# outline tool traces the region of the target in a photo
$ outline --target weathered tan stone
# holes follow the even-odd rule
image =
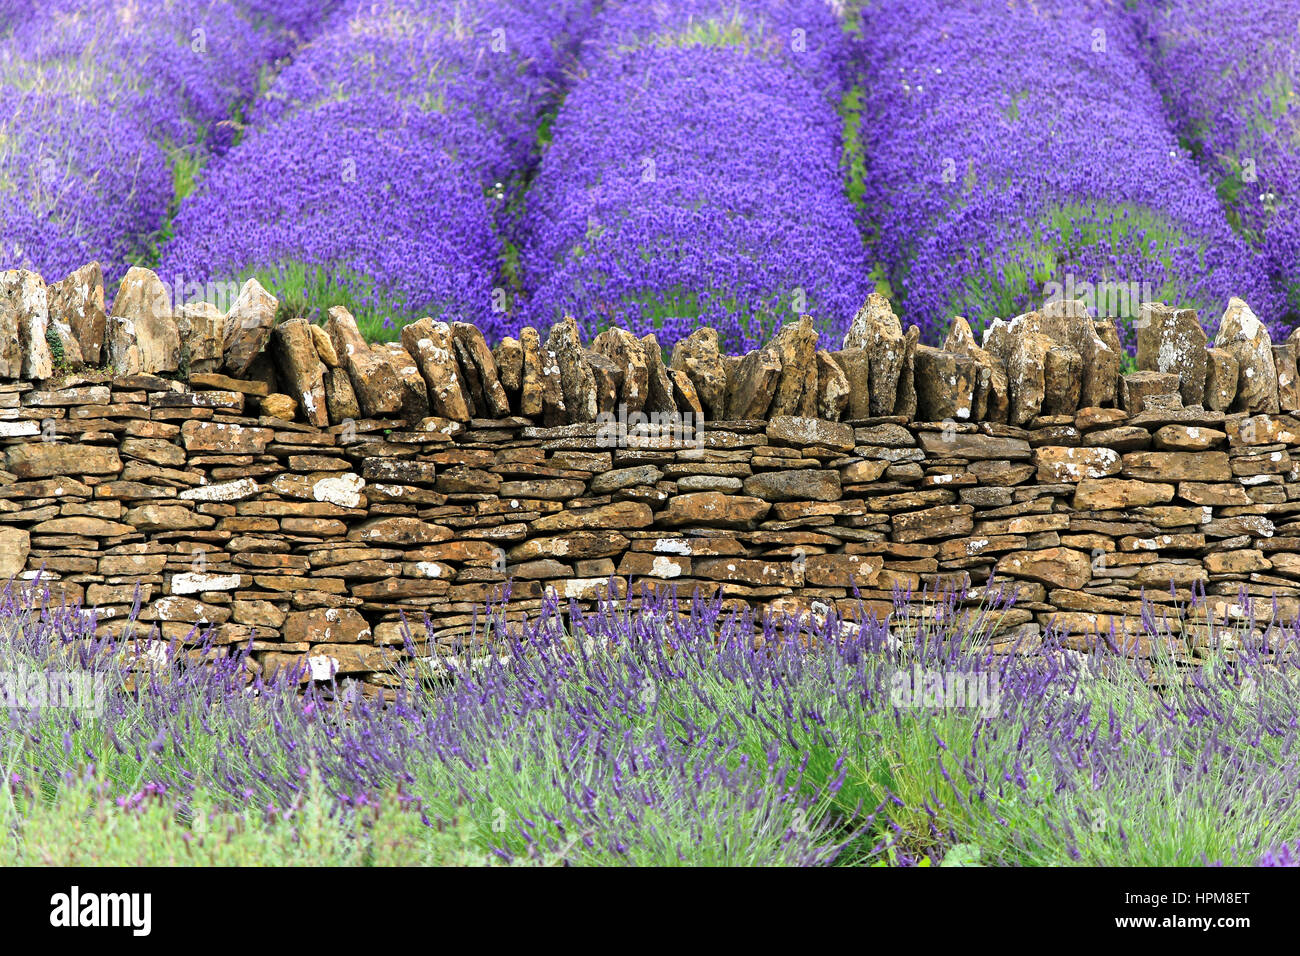
[[[1034,450],[1034,459],[1038,469],[1038,480],[1048,483],[1078,482],[1087,479],[1108,477],[1119,473],[1122,467],[1121,456],[1110,448],[1087,448],[1052,446],[1042,446]]]
[[[1079,406],[1083,369],[1082,357],[1074,349],[1062,346],[1056,346],[1048,350],[1044,363],[1044,395],[1041,412],[1046,415],[1073,415]]]
[[[324,376],[324,384],[327,408],[331,425],[337,425],[346,421],[354,421],[361,417],[361,411],[347,371],[344,367],[327,367]]]
[[[4,525],[0,530],[0,586],[25,571],[31,545],[29,532],[23,529]]]
[[[569,420],[573,422],[594,422],[599,410],[595,376],[585,356],[576,320],[571,316],[567,316],[552,327],[544,349],[554,354],[559,368],[560,381]]]
[[[862,349],[867,352],[870,371],[869,386],[871,415],[893,415],[898,392],[898,384],[905,357],[905,340],[902,326],[886,298],[878,293],[871,293],[862,307],[855,316],[842,344],[842,349]]]
[[[279,305],[278,300],[272,295],[254,278],[250,278],[243,285],[238,296],[225,317],[223,336],[223,352],[226,371],[232,376],[243,377],[249,370],[269,339]]]
[[[755,420],[767,417],[781,372],[780,357],[774,349],[767,347],[746,354],[733,371],[728,374],[729,391],[727,402],[727,418],[733,420]]]
[[[104,279],[99,262],[93,262],[78,269],[59,282],[51,285],[48,290],[49,319],[59,328],[62,339],[64,328],[69,329],[78,346],[77,352],[86,364],[100,365],[107,319],[105,308]]]
[[[361,412],[366,418],[381,418],[394,415],[401,411],[404,395],[402,385],[393,367],[382,357],[372,352],[361,334],[351,313],[340,305],[329,309],[326,330],[343,365],[346,369]]]
[[[429,410],[433,415],[460,422],[470,421],[470,411],[463,388],[463,382],[455,355],[451,327],[444,322],[438,322],[426,317],[403,327],[401,335],[402,344],[415,361],[426,385]]]
[[[216,373],[223,363],[223,341],[225,317],[215,305],[201,301],[179,305],[176,310],[175,316],[180,346],[180,365],[191,373]]]
[[[274,330],[273,341],[282,376],[291,390],[290,397],[300,404],[306,421],[319,427],[328,427],[329,417],[324,380],[325,367],[319,358],[309,323],[303,318],[295,318],[282,323]]]
[[[1236,358],[1239,366],[1237,392],[1231,407],[1232,411],[1276,413],[1280,410],[1278,395],[1278,381],[1271,340],[1267,329],[1243,300],[1233,297],[1230,301],[1221,320],[1215,343],[1216,348],[1224,349]]]
[[[1297,373],[1297,359],[1295,342],[1293,338],[1285,343],[1271,347],[1278,378],[1279,407],[1283,412],[1300,410],[1300,384]]]
[[[973,415],[978,368],[973,358],[965,354],[918,345],[915,355],[915,377],[918,419],[924,421],[968,421]]]
[[[837,501],[841,496],[840,477],[838,471],[828,470],[801,469],[794,470],[762,472],[745,479],[743,483],[744,494],[770,502],[803,500],[826,501]]]
[[[817,414],[817,366],[816,357],[817,333],[810,316],[803,315],[794,320],[786,322],[776,333],[769,346],[777,355],[781,370],[768,414],[773,415],[812,417]]]
[[[1110,510],[1166,503],[1172,500],[1175,492],[1175,485],[1149,481],[1118,478],[1083,479],[1078,484],[1073,500],[1073,507],[1077,510]]]
[[[658,518],[658,523],[670,528],[692,525],[738,529],[751,528],[769,512],[771,504],[755,497],[728,495],[716,492],[700,492],[672,497]]]
[[[817,399],[817,414],[821,419],[834,422],[839,421],[848,407],[851,394],[848,378],[835,357],[825,350],[820,350],[816,353],[818,390]]]
[[[520,343],[522,355],[522,368],[519,407],[519,414],[534,419],[542,416],[544,391],[543,368],[539,334],[533,327],[524,327],[520,333]]]
[[[697,329],[674,345],[670,363],[671,369],[683,372],[690,378],[705,414],[709,419],[720,420],[725,417],[727,389],[726,366],[721,355],[717,330],[709,327]]]
[[[1139,370],[1178,374],[1178,390],[1185,406],[1200,404],[1204,398],[1207,360],[1206,351],[1208,340],[1195,309],[1175,309],[1160,303],[1143,303],[1137,323],[1137,364]]]
[[[1179,373],[1173,372],[1141,371],[1122,375],[1122,405],[1132,416],[1149,408],[1148,402],[1154,397],[1166,395],[1179,395],[1181,400]]]
[[[1080,356],[1079,391],[1078,404],[1084,406],[1100,406],[1112,403],[1115,399],[1121,360],[1120,350],[1117,344],[1113,346],[1100,335],[1084,301],[1059,299],[1047,302],[1039,312],[1042,331],[1058,345],[1074,351]]]
[[[1136,478],[1150,481],[1173,482],[1182,481],[1205,482],[1230,481],[1232,476],[1228,455],[1221,451],[1186,452],[1155,451],[1151,452],[1130,452],[1123,456],[1123,475],[1128,478]]]
[[[486,417],[503,417],[509,415],[509,402],[504,389],[501,385],[494,360],[481,331],[473,324],[454,321],[451,325],[454,349],[466,384],[466,391],[472,403],[474,414]]]
[[[766,433],[769,440],[774,446],[786,446],[799,448],[811,446],[831,449],[846,452],[854,448],[855,437],[852,427],[818,418],[782,416],[769,418]]]
[[[20,480],[68,475],[113,475],[121,472],[122,464],[117,447],[75,445],[56,442],[33,441],[9,446],[5,450],[5,468]]]
[[[494,360],[497,366],[499,379],[510,401],[516,406],[522,383],[523,367],[523,351],[518,339],[506,335],[492,350]],[[408,344],[408,350],[414,352]]]
[[[843,416],[849,420],[859,420],[871,417],[870,400],[870,370],[869,353],[864,349],[846,349],[830,353],[833,359],[844,373],[849,389],[849,400]]]
[[[1013,332],[1007,355],[1008,392],[1009,404],[1009,422],[1014,425],[1023,425],[1041,412],[1046,392],[1045,377],[1048,353],[1052,348],[1052,340],[1046,336],[1035,332],[1025,332],[1017,334]]]
[[[607,357],[619,367],[623,375],[619,402],[619,406],[625,406],[629,415],[645,410],[650,390],[650,372],[644,347],[631,333],[621,328],[614,327],[603,331],[593,339],[590,349]]]
[[[402,392],[401,416],[411,423],[419,422],[430,415],[429,395],[425,381],[415,360],[409,352],[395,341],[373,344],[371,349],[390,365],[397,376]]]
[[[1205,408],[1216,411],[1226,411],[1230,409],[1236,397],[1239,367],[1236,357],[1229,351],[1217,348],[1210,348],[1206,350],[1207,362],[1207,373],[1203,404]]]
[[[965,318],[959,316],[954,319],[944,344],[944,350],[970,356],[976,366],[976,376],[972,399],[972,420],[1006,422],[1009,415],[1009,390],[1005,361],[977,345],[973,332]]]
[[[1091,560],[1088,554],[1070,549],[1057,547],[1032,551],[1015,552],[1004,556],[997,561],[996,574],[1037,581],[1051,586],[1076,590],[1081,588],[1091,580]]]
[[[181,426],[181,438],[188,453],[213,452],[221,454],[262,454],[275,434],[270,428],[252,427],[235,424],[190,420]]]
[[[117,375],[152,374],[177,371],[180,359],[180,340],[173,315],[169,290],[154,273],[146,269],[133,266],[123,279],[114,302],[113,312],[108,321],[107,340],[108,364]]]

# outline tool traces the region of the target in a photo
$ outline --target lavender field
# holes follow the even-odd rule
[[[701,325],[715,328],[732,351],[751,349],[787,317],[807,313],[835,346],[868,291],[884,291],[929,344],[941,342],[956,314],[980,328],[1062,291],[1125,323],[1140,301],[1169,301],[1218,317],[1235,294],[1283,338],[1300,317],[1300,97],[1300,23],[1287,0],[1061,0],[1000,4],[943,0],[799,0],[631,2],[620,0],[326,0],[161,0],[151,3],[6,0],[0,17],[0,266],[35,269],[52,280],[98,259],[111,289],[133,263],[151,267],[189,299],[256,275],[292,313],[348,305],[371,337],[390,338],[419,316],[474,321],[492,341],[575,314],[586,336],[612,325],[655,334],[666,349]]]
[[[1159,655],[1139,664],[1100,643],[1084,654],[1051,637],[1034,655],[995,653],[986,639],[990,624],[1012,606],[1009,598],[969,609],[958,594],[900,600],[888,620],[850,624],[832,617],[757,621],[709,601],[648,598],[638,606],[606,602],[590,615],[552,602],[526,626],[505,626],[504,607],[485,618],[477,640],[449,657],[417,659],[386,700],[365,699],[332,682],[300,694],[294,674],[251,679],[241,653],[142,658],[130,634],[115,642],[94,638],[93,614],[45,605],[40,587],[6,591],[0,613],[4,670],[74,706],[10,707],[0,742],[6,777],[0,862],[22,864],[601,865],[852,866],[1295,865],[1300,860],[1298,638],[1295,628],[1218,627],[1202,666],[1190,671]],[[1146,635],[1154,645],[1167,626],[1153,610]]]
[[[27,323],[3,404],[3,485],[26,484],[0,504],[23,551],[0,586],[0,865],[1076,867],[1300,865],[1300,625],[1259,596],[1296,580],[1251,549],[1260,535],[1294,541],[1295,373],[1276,365],[1256,316],[1293,359],[1300,317],[1300,8],[1288,0],[0,0],[0,270],[33,270],[51,284],[98,262],[116,326],[145,310],[112,310],[118,284],[135,266],[177,343],[165,369],[67,362],[56,323]],[[875,543],[920,583],[948,546],[981,595],[892,584],[863,600],[857,579],[796,579],[817,611],[759,616],[723,599],[662,588],[579,606],[543,580],[680,575],[665,553],[638,550],[669,494],[691,499],[672,531],[715,539],[772,532],[763,557],[801,561],[805,533],[851,517],[815,553],[865,567]],[[1209,412],[1204,339],[1196,387],[1150,357],[1137,379],[1086,322],[1090,353],[1043,345],[1036,399],[1010,392],[1004,347],[975,391],[975,343],[1025,333],[1003,321],[1063,298],[1111,319],[1133,369],[1141,302],[1263,342],[1272,402],[1237,387]],[[366,666],[314,673],[305,638],[296,670],[243,631],[221,642],[207,617],[160,617],[158,604],[211,594],[205,547],[216,516],[236,519],[217,549],[270,596],[326,619],[342,605],[293,593],[312,574],[401,609],[405,648],[365,628]],[[1078,614],[1141,611],[1141,633],[1124,649],[1049,626],[1027,647],[992,640],[1018,598],[983,582],[1022,551],[1078,572],[1048,577],[1054,600],[1094,584]],[[718,460],[598,456],[576,441],[595,429],[600,405],[667,413],[692,407],[744,427],[709,446]],[[465,533],[483,514],[545,536],[618,531],[619,547],[530,564],[535,602],[479,603],[507,573],[504,532]],[[406,613],[457,574],[475,604],[472,636],[460,644]],[[142,597],[140,571],[108,572],[78,548],[138,533],[147,573],[197,584]],[[1239,598],[1225,624],[1185,553],[1213,557]],[[1069,407],[1047,401],[1047,352],[1074,356]],[[212,322],[214,354],[182,359],[176,319]],[[61,603],[50,585],[80,574],[119,604]],[[892,308],[896,339],[845,342],[856,312],[874,323]],[[872,363],[871,394],[850,395],[849,377],[822,348]],[[406,546],[451,541],[453,523],[462,567],[414,557]],[[950,357],[968,400],[935,412]],[[721,577],[734,595],[769,597],[767,580]],[[363,340],[401,340],[412,353],[381,362]],[[285,369],[285,392],[257,378],[258,359]],[[1052,611],[1037,564],[1019,579],[1040,584],[1033,614]],[[465,432],[464,462],[428,450]],[[584,507],[608,507],[635,526],[600,525]],[[771,418],[801,434],[765,450]],[[444,539],[421,522],[451,500]],[[744,391],[763,373],[769,394],[753,411]],[[400,529],[367,551],[372,518]],[[760,518],[721,514],[741,491]],[[1197,654],[1171,654],[1194,620]],[[1127,510],[1154,524],[1130,535]],[[1019,496],[1031,474],[1048,491]]]

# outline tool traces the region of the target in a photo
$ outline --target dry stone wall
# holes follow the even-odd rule
[[[1191,661],[1207,640],[1206,622],[1245,616],[1244,596],[1290,620],[1300,611],[1300,503],[1291,451],[1300,445],[1294,340],[1276,346],[1245,304],[1233,300],[1211,348],[1194,312],[1150,304],[1140,318],[1137,372],[1122,374],[1117,329],[1064,302],[991,326],[979,345],[964,319],[956,319],[943,349],[921,346],[878,295],[864,304],[840,351],[821,351],[807,317],[786,323],[767,346],[740,357],[721,354],[713,330],[699,330],[665,357],[654,339],[610,329],[585,346],[572,319],[489,347],[475,327],[426,319],[404,328],[401,343],[366,344],[346,310],[332,309],[324,325],[276,320],[278,302],[251,280],[226,313],[207,305],[173,306],[167,289],[147,270],[130,271],[108,315],[97,265],[50,286],[32,272],[0,272],[0,575],[46,582],[54,596],[98,607],[105,632],[122,631],[138,591],[151,639],[193,644],[201,627],[222,647],[251,644],[254,668],[301,667],[304,681],[342,675],[381,687],[403,646],[405,615],[421,656],[465,638],[481,606],[509,592],[514,614],[534,611],[550,593],[589,606],[601,596],[670,586],[773,612],[889,613],[895,590],[968,588],[973,603],[1001,585],[1017,587],[1017,604],[998,619],[995,642],[1030,649],[1054,623],[1082,644],[1100,632],[1138,655],[1153,651],[1139,620],[1144,598],[1167,615],[1171,649]]]

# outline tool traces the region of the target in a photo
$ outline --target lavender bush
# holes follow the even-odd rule
[[[251,114],[252,133],[215,168],[177,216],[177,238],[165,251],[163,273],[218,278],[257,274],[284,299],[319,304],[348,303],[371,335],[392,335],[403,320],[428,314],[477,322],[490,336],[505,299],[494,295],[504,251],[495,226],[496,215],[529,169],[539,120],[553,97],[573,32],[581,30],[589,0],[540,5],[514,0],[487,0],[470,4],[438,0],[347,4],[327,23],[316,40],[278,77]]]
[[[590,335],[614,323],[640,334],[654,330],[665,347],[702,324],[716,327],[731,348],[749,349],[788,315],[807,312],[820,321],[827,343],[837,340],[862,298],[866,270],[840,170],[841,126],[836,110],[847,60],[840,24],[821,0],[773,2],[736,7],[714,2],[607,5],[583,51],[581,79],[567,96],[520,224],[523,282],[531,299],[524,320],[545,328],[562,315],[574,314]]]
[[[395,861],[698,864],[1174,864],[1267,862],[1300,839],[1297,667],[1295,628],[1215,629],[1209,656],[1191,672],[1162,656],[1135,664],[1101,643],[1088,654],[1068,650],[1056,634],[1036,654],[995,653],[986,636],[1007,602],[972,608],[958,595],[910,601],[902,594],[890,618],[850,625],[830,617],[756,621],[709,601],[646,597],[640,605],[607,602],[591,614],[550,603],[531,624],[506,626],[500,613],[457,655],[409,662],[401,690],[384,702],[359,696],[346,686],[298,688],[295,674],[252,676],[244,654],[205,646],[203,667],[133,640],[93,639],[93,612],[32,604],[33,594],[10,589],[0,610],[0,660],[4,674],[92,674],[109,690],[102,716],[10,700],[0,741],[8,794],[0,808],[16,859],[40,861],[38,837],[63,819],[60,800],[130,817],[120,831],[154,841],[151,849],[92,840],[50,858],[129,860],[185,859],[186,843],[222,827],[246,833],[245,852],[297,860],[305,840],[339,863],[378,859],[377,840]],[[1155,647],[1171,637],[1153,612],[1145,624]],[[198,846],[193,859],[220,863],[211,847]]]
[[[263,71],[294,47],[297,37],[328,4],[246,4],[237,0],[196,0],[143,7],[114,0],[51,0],[46,4],[9,6],[0,21],[0,257],[7,267],[25,266],[56,277],[99,258],[111,283],[133,262],[150,260],[166,235],[168,215],[209,157],[225,149],[238,136],[240,108],[255,95]]]
[[[1051,282],[1084,298],[1091,283],[1097,312],[1131,318],[1141,297],[1180,302],[1217,317],[1230,294],[1245,297],[1260,315],[1276,321],[1284,308],[1261,260],[1229,226],[1210,185],[1168,125],[1158,93],[1143,69],[1145,54],[1130,12],[1103,0],[1057,0],[1008,8],[976,2],[873,0],[862,5],[863,130],[875,131],[867,150],[863,202],[874,218],[874,252],[884,264],[906,319],[921,326],[925,340],[939,341],[952,315],[964,314],[979,324],[1041,305]]]
[[[1285,315],[1270,316],[1273,335],[1287,335],[1300,318],[1300,90],[1300,21],[1294,4],[1281,0],[1259,0],[1246,4],[1224,0],[1168,0],[1139,6],[1152,46],[1152,73],[1175,126],[1215,186],[1235,229],[1265,256],[1272,279],[1287,293],[1289,310]]]

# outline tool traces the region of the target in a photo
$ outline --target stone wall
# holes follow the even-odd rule
[[[105,630],[123,628],[139,586],[143,621],[169,640],[194,641],[194,626],[211,624],[219,646],[251,643],[257,668],[307,664],[308,676],[346,675],[380,686],[401,645],[405,613],[425,654],[424,614],[431,616],[434,642],[451,646],[508,583],[515,612],[535,610],[549,591],[590,605],[600,594],[663,586],[702,591],[765,610],[889,611],[894,589],[967,587],[977,602],[991,577],[1018,586],[1018,603],[998,621],[997,641],[1032,646],[1052,621],[1084,640],[1101,630],[1143,655],[1151,650],[1137,618],[1143,597],[1168,610],[1175,651],[1191,659],[1206,639],[1205,616],[1240,618],[1243,590],[1292,619],[1300,608],[1300,504],[1290,450],[1300,444],[1293,341],[1276,347],[1243,303],[1233,302],[1210,349],[1194,312],[1149,306],[1139,322],[1138,372],[1121,374],[1117,330],[1063,302],[991,327],[980,346],[959,318],[943,350],[920,346],[877,295],[864,306],[840,351],[819,351],[809,319],[788,322],[767,346],[742,357],[720,355],[711,329],[680,342],[666,363],[655,340],[607,330],[585,348],[572,319],[555,325],[544,342],[531,328],[491,349],[472,326],[423,320],[403,330],[401,345],[368,346],[345,310],[332,309],[324,326],[276,318],[278,302],[252,281],[225,314],[209,306],[173,307],[166,287],[145,270],[131,270],[107,316],[96,266],[49,287],[32,273],[0,272],[0,574],[44,579],[56,595],[98,607]]]

